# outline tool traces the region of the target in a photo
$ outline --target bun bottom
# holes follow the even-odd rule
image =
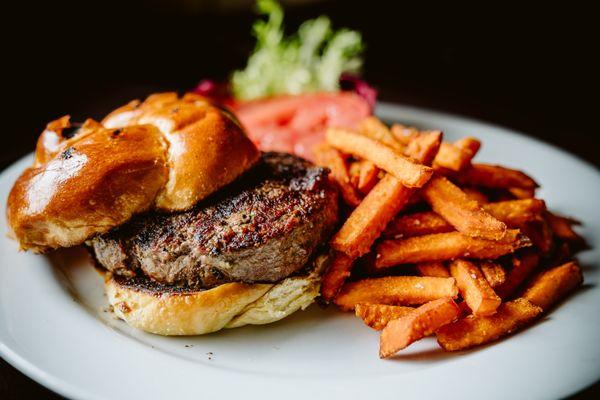
[[[146,278],[135,278],[130,280],[108,273],[105,278],[105,288],[108,299],[116,315],[135,328],[159,335],[198,335],[214,332],[224,328],[234,328],[252,324],[257,325],[274,322],[310,305],[318,295],[320,286],[320,276],[314,272],[306,276],[289,277],[276,284],[259,284],[227,283],[208,290],[196,291],[161,285]]]

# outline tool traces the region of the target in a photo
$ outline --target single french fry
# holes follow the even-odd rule
[[[498,240],[503,237],[507,229],[506,224],[497,219],[483,209],[477,201],[472,200],[457,186],[444,177],[438,175],[431,178],[429,182],[422,189],[422,196],[435,212],[441,216],[452,225],[460,232],[468,236],[479,237],[492,240]]]
[[[326,167],[331,170],[331,175],[340,189],[342,197],[347,204],[355,208],[361,201],[360,197],[356,190],[352,185],[350,181],[350,175],[343,156],[338,150],[324,143],[321,143],[314,148],[315,160],[318,165]]]
[[[511,200],[486,204],[482,207],[496,218],[504,222],[510,227],[520,227],[529,222],[540,219],[546,209],[545,201],[538,199],[522,199],[520,200]]]
[[[529,239],[516,230],[508,230],[504,238],[500,241],[494,241],[466,236],[458,232],[452,232],[413,237],[399,240],[386,240],[377,246],[376,252],[377,256],[375,265],[377,269],[383,269],[400,264],[439,261],[443,261],[458,258],[493,259],[530,245]]]
[[[458,290],[454,278],[403,276],[392,276],[394,277],[372,278],[346,283],[334,301],[343,311],[352,311],[358,303],[364,303],[411,306],[423,304],[429,301],[447,297],[455,298],[458,294]]]
[[[433,166],[435,170],[442,174],[448,174],[452,175],[463,170],[471,164],[471,161],[479,149],[480,145],[479,140],[471,137],[466,137],[454,143],[442,143],[440,149],[433,162]]]
[[[368,194],[378,181],[380,169],[373,164],[372,162],[368,161],[361,161],[359,165],[360,165],[359,177],[357,185],[358,190],[365,195]]]
[[[450,277],[451,275],[447,267],[441,262],[428,262],[424,263],[420,263],[415,266],[417,270],[421,276],[442,277]]]
[[[386,228],[383,234],[386,237],[392,237],[396,239],[440,233],[444,233],[454,231],[454,228],[449,223],[436,213],[432,212],[417,212],[415,213],[401,215],[390,222]]]
[[[496,294],[477,265],[465,260],[457,259],[450,263],[449,268],[452,276],[456,279],[457,285],[462,296],[474,315],[488,315],[493,314],[501,303],[501,299]]]
[[[507,273],[505,282],[501,285],[495,288],[496,293],[504,300],[505,300],[513,296],[518,288],[524,283],[527,278],[531,276],[538,266],[540,261],[540,255],[534,250],[527,249],[513,256],[512,267]]]
[[[356,258],[367,253],[374,242],[392,219],[402,209],[413,194],[415,190],[406,187],[394,176],[387,174],[371,190],[360,204],[350,215],[339,230],[331,240],[331,246],[335,249]],[[412,142],[419,142],[419,145],[409,145],[406,151],[409,156],[425,163],[430,162],[441,141],[441,134],[432,134],[417,137]]]
[[[408,214],[399,216],[388,224],[384,233],[385,237],[393,237],[399,235],[399,237],[407,237],[418,236],[437,233],[451,232],[455,229],[449,223],[436,213],[432,212],[420,212],[418,213]],[[526,223],[540,219],[545,208],[545,204],[542,200],[536,199],[527,199],[523,200],[514,200],[492,203],[482,205],[483,209],[496,218],[512,228],[523,227]]]
[[[450,143],[442,143],[438,152],[433,162],[434,169],[445,169],[457,172],[464,168],[469,163],[470,159],[468,158],[469,154],[458,147]]]
[[[572,225],[578,224],[578,222],[571,219],[554,214],[550,212],[546,212],[545,218],[551,229],[558,238],[564,240],[568,242],[582,242],[583,238],[573,230]]]
[[[526,189],[522,188],[514,187],[512,188],[508,188],[508,192],[518,199],[527,199],[534,198],[535,196],[535,188],[530,188]]]
[[[347,255],[346,259],[355,259],[367,253],[374,242],[389,222],[407,202],[415,191],[406,187],[392,175],[387,174],[368,194],[348,218],[338,233],[332,238],[331,247]],[[430,162],[438,148],[441,140],[441,134],[420,135],[414,139],[406,150],[408,155],[422,162]],[[345,260],[343,264],[327,272],[324,279],[325,291],[322,291],[324,300],[330,300],[339,290],[349,275],[351,261]],[[413,145],[412,142],[418,142],[420,145]],[[343,270],[345,265],[348,271]]]
[[[404,150],[404,155],[421,164],[426,165],[430,165],[432,162],[439,149],[443,135],[442,131],[424,131],[413,137]]]
[[[398,141],[406,145],[415,137],[419,134],[419,130],[413,127],[409,127],[396,123],[392,125],[390,130],[396,139]]]
[[[429,167],[417,163],[389,147],[375,140],[357,133],[348,130],[336,128],[330,128],[326,134],[326,139],[329,144],[341,151],[370,161],[380,168],[393,175],[407,187],[421,187],[428,181],[432,174],[433,170]]]
[[[513,301],[501,304],[498,308],[496,314],[485,316],[476,316],[472,315],[442,327],[436,332],[437,340],[441,347],[447,351],[453,351],[464,350],[476,346],[491,342],[503,336],[513,333],[522,326],[532,321],[542,313],[542,309],[522,297]]]
[[[481,146],[481,142],[477,139],[472,137],[465,137],[455,142],[454,141],[454,145],[458,147],[471,153],[471,159],[476,155],[479,150]]]
[[[462,189],[467,196],[471,199],[476,201],[480,204],[483,205],[489,203],[487,196],[477,189],[472,187],[463,187]]]
[[[539,186],[532,178],[520,171],[499,166],[486,164],[474,164],[469,168],[465,169],[458,177],[459,181],[464,184],[492,188],[501,188],[506,189],[515,187],[525,189],[534,189]]]
[[[349,277],[354,259],[340,252],[334,252],[328,269],[323,276],[321,282],[321,296],[326,301],[330,301],[335,297],[347,278]]]
[[[393,176],[389,174],[379,181],[347,219],[332,239],[331,246],[338,251],[343,252],[354,258],[359,257],[369,251],[372,244],[379,236],[388,223],[406,203],[412,194],[412,190],[405,187]]]
[[[484,276],[492,288],[502,285],[506,280],[506,272],[503,267],[499,264],[495,262],[491,261],[481,261],[479,265]]]
[[[529,285],[522,297],[546,311],[557,302],[583,283],[583,277],[581,269],[576,262],[569,262],[545,271],[536,277]]]
[[[460,172],[469,166],[474,155],[470,150],[467,150],[453,144],[448,143],[444,143],[440,146],[440,150],[433,162],[434,169],[438,170],[439,172],[444,173],[447,171],[456,172]]]
[[[412,307],[377,304],[357,304],[355,308],[355,315],[361,318],[366,325],[376,330],[382,330],[391,321],[407,315],[416,309]]]
[[[445,298],[429,302],[419,307],[407,315],[398,319],[390,321],[383,330],[380,337],[380,358],[386,358],[391,356],[418,340],[430,335],[442,327],[456,320],[459,316],[460,312],[459,308],[451,298]]]
[[[404,146],[402,142],[398,141],[384,123],[374,116],[371,116],[364,119],[359,126],[359,132],[364,135],[370,138],[378,141],[394,149],[399,152],[403,152]]]

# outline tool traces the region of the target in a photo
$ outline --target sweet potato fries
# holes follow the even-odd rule
[[[534,197],[539,184],[523,172],[501,166],[472,162],[482,143],[471,136],[451,143],[442,142],[442,131],[423,131],[395,123],[390,129],[376,117],[368,117],[355,132],[347,129],[329,129],[325,141],[315,148],[317,162],[331,169],[331,178],[336,181],[346,204],[347,214],[332,240],[329,267],[322,280],[321,297],[324,302],[332,302],[344,311],[352,311],[370,327],[381,331],[380,357],[388,358],[425,336],[435,334],[441,347],[449,351],[461,350],[493,341],[533,321],[578,287],[583,279],[580,267],[571,256],[585,243],[573,227],[578,221],[551,213],[543,200]]]

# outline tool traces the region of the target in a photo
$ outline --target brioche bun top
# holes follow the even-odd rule
[[[259,151],[245,134],[234,116],[225,110],[215,107],[201,96],[189,93],[179,99],[176,93],[162,93],[149,96],[145,102],[134,101],[110,113],[102,122],[105,127],[110,128],[148,124],[158,127],[168,142],[168,152],[169,180],[156,199],[156,207],[166,211],[178,211],[188,209],[199,201],[232,181],[252,166],[259,159]]]
[[[135,214],[153,209],[170,212],[189,209],[198,202],[232,181],[252,166],[259,156],[259,152],[234,118],[228,113],[212,105],[200,96],[189,94],[179,98],[174,92],[150,95],[144,102],[134,101],[112,112],[100,123],[89,119],[80,127],[72,125],[67,115],[50,123],[37,141],[34,165],[25,170],[13,186],[8,198],[7,217],[15,237],[19,240],[21,248],[41,252],[54,248],[78,245],[96,234],[101,234],[126,222]]]

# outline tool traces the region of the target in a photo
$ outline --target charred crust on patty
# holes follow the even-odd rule
[[[155,296],[172,295],[183,295],[198,292],[199,289],[190,287],[185,285],[166,285],[152,280],[142,275],[135,275],[129,278],[125,276],[115,274],[111,276],[115,283],[120,286],[127,289],[151,294]]]
[[[301,270],[313,255],[318,245],[328,239],[337,219],[337,193],[327,177],[328,171],[291,155],[279,153],[264,153],[260,162],[242,177],[186,212],[163,214],[154,212],[134,218],[131,222],[90,241],[97,259],[107,269],[118,275],[130,276],[134,273],[143,273],[158,282],[168,285],[186,285],[194,289],[214,287],[228,282],[261,283],[276,282]]]

